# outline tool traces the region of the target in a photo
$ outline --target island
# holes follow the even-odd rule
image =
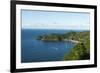
[[[81,32],[77,31],[79,32],[75,31],[72,31],[62,34],[55,33],[49,34],[38,36],[37,40],[40,40],[46,42],[63,42],[70,41],[76,43],[76,44],[72,49],[71,47],[71,51],[70,52],[65,54],[62,60],[66,60],[64,61],[69,60],[85,60],[90,59],[90,31],[79,31]]]

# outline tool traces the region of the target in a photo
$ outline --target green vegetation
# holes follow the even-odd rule
[[[72,49],[71,47],[71,51],[69,53],[65,54],[63,60],[83,60],[90,59],[90,32],[88,31],[79,32],[75,32],[71,31],[71,32],[63,34],[56,34],[56,33],[45,35],[40,36],[36,39],[49,42],[50,41],[54,42],[67,41],[71,41],[76,43],[76,44]]]
[[[40,36],[36,39],[40,40],[47,41],[56,41],[54,42],[62,41],[62,37],[61,39],[62,36],[58,34],[51,34],[47,35]]]
[[[78,43],[75,47],[71,49],[71,53],[70,51],[68,55],[67,53],[64,57],[64,60],[82,60],[89,59],[90,58],[89,51],[86,51],[90,49],[89,48],[85,48],[87,47],[82,43]]]
[[[74,37],[75,39],[79,41],[81,41],[75,45],[68,54],[65,54],[63,60],[85,60],[90,59],[90,35],[89,31],[87,32],[80,32],[76,34],[78,35]],[[75,37],[76,37],[77,38],[75,38]]]
[[[87,39],[85,38],[89,39],[89,31],[80,32],[76,32],[72,31],[71,32],[63,34],[59,34],[55,33],[44,35],[40,36],[37,38],[38,40],[49,41],[58,41],[56,42],[61,41],[68,41],[72,40],[81,41],[79,42],[83,41],[81,42],[86,41],[83,39]]]

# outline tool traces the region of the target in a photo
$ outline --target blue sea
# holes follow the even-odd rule
[[[21,34],[21,61],[22,63],[35,62],[41,62],[56,61],[62,61],[65,54],[69,53],[72,47],[73,48],[75,45],[75,43],[69,41],[67,42],[46,42],[39,40],[37,40],[37,37],[41,35],[47,34],[56,33],[62,34],[70,32],[70,30],[48,30],[44,29],[46,30],[42,29],[22,29]]]

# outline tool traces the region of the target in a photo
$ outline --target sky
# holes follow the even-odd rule
[[[55,11],[57,12],[53,11],[42,11],[28,10],[22,10],[21,13],[21,19],[22,29],[64,29],[79,30],[89,30],[90,28],[90,15],[89,13],[75,12],[67,12]]]

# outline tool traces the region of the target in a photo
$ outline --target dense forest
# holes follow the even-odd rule
[[[53,42],[68,41],[73,41],[71,42],[75,41],[78,41],[74,47],[70,49],[72,50],[70,52],[65,54],[63,60],[83,60],[90,59],[90,32],[88,31],[79,31],[81,32],[70,31],[70,32],[63,34],[54,33],[46,35],[44,35],[40,36],[36,39],[41,40],[45,42],[52,41]]]

